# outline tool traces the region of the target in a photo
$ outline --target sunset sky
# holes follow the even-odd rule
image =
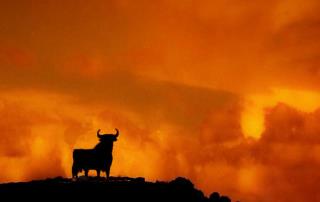
[[[283,202],[320,201],[320,71],[320,0],[314,0],[92,0],[1,0],[0,7],[0,182],[21,181],[59,176],[71,177],[72,153],[73,148],[92,148],[97,142],[96,132],[100,127],[103,132],[110,133],[119,127],[120,135],[114,146],[114,161],[110,171],[112,176],[144,176],[148,180],[170,180],[180,175],[189,178],[208,195],[213,191],[218,191],[236,200],[251,202]]]

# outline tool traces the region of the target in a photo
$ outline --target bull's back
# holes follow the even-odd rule
[[[94,151],[91,149],[74,149],[73,154],[73,160],[76,161],[87,161],[91,159],[94,159],[95,158]]]

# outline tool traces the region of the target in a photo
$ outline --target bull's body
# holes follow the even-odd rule
[[[95,170],[97,171],[97,175],[100,176],[100,171],[106,172],[108,177],[109,170],[111,166],[112,162],[112,155],[106,156],[104,157],[99,154],[95,149],[75,149],[73,152],[73,161],[74,161],[72,169],[73,176],[76,177],[78,172],[85,171],[85,176],[89,170]]]
[[[107,179],[109,177],[111,164],[112,164],[113,157],[112,156],[113,142],[117,140],[118,135],[118,129],[116,135],[105,134],[107,135],[100,135],[98,130],[98,136],[100,139],[100,143],[95,146],[95,148],[91,149],[74,149],[73,154],[73,159],[72,174],[73,178],[78,176],[78,172],[85,171],[85,176],[87,176],[89,170],[96,170],[97,172],[97,176],[100,176],[100,171],[102,171],[106,172]]]

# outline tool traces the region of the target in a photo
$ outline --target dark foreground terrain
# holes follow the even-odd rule
[[[109,181],[104,178],[99,178],[91,177],[87,178],[83,177],[76,180],[67,179],[58,177],[58,178],[26,182],[14,183],[0,184],[0,194],[1,198],[30,200],[35,199],[46,201],[56,200],[63,201],[67,200],[74,201],[151,201],[177,201],[181,202],[185,201],[210,202],[230,202],[229,197],[221,196],[217,193],[214,193],[207,197],[199,190],[195,188],[191,181],[184,178],[179,177],[169,182],[147,182],[142,178],[115,177],[111,177]]]

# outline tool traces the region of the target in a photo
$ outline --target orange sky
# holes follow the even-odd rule
[[[114,162],[111,175],[145,176],[149,180],[168,180],[178,176],[186,176],[208,195],[212,191],[218,191],[236,200],[252,202],[287,201],[319,201],[320,163],[320,42],[320,3],[316,0],[250,0],[244,1],[232,0],[183,0],[175,1],[115,0],[93,1],[73,0],[22,0],[18,2],[2,0],[0,6],[0,182],[27,180],[57,176],[71,176],[72,148],[91,148],[97,143],[96,132],[98,128],[111,133],[115,127],[120,128],[120,137],[114,148]]]

